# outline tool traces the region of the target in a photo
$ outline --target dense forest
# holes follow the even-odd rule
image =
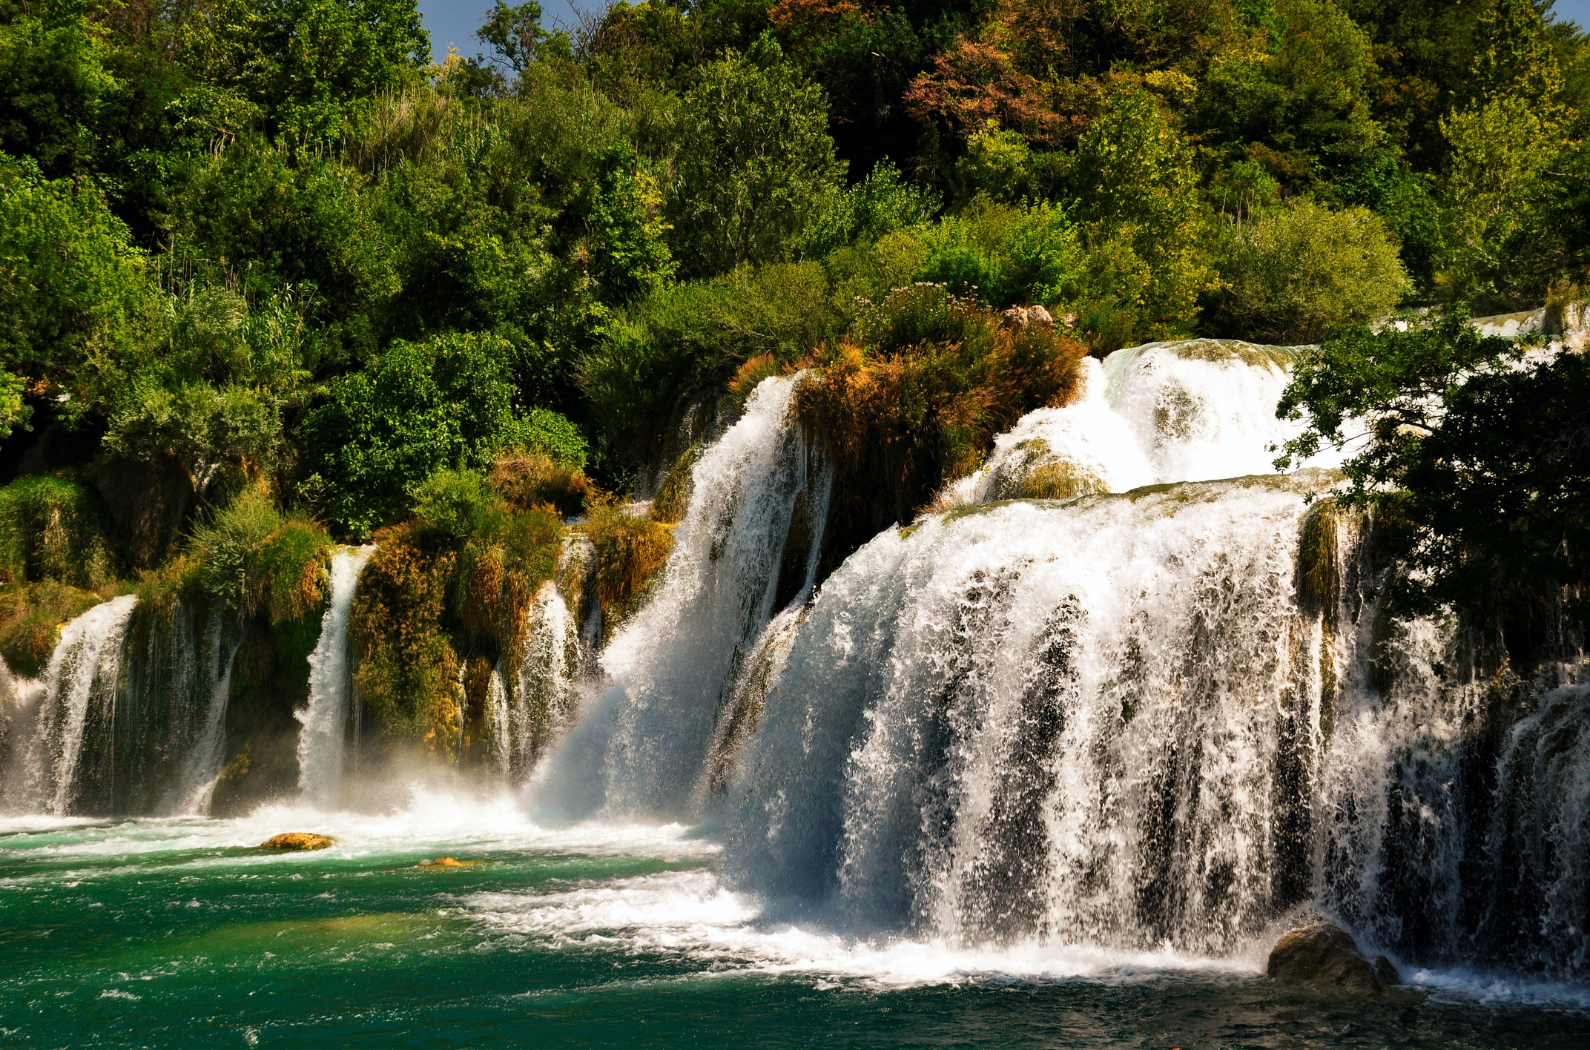
[[[810,367],[826,381],[802,386],[799,411],[826,435],[838,476],[829,567],[878,529],[911,518],[1025,412],[1070,397],[1081,357],[1160,339],[1208,335],[1296,345],[1338,336],[1288,404],[1329,435],[1333,421],[1512,352],[1446,325],[1380,337],[1368,326],[1410,306],[1457,318],[1575,302],[1590,253],[1590,38],[1531,0],[738,0],[620,2],[570,28],[545,26],[538,3],[498,4],[478,32],[483,53],[435,64],[413,0],[0,0],[0,523],[0,650],[15,671],[38,674],[65,619],[116,591],[138,590],[144,610],[189,594],[255,624],[239,660],[241,693],[298,694],[325,596],[324,550],[333,542],[379,542],[354,611],[360,697],[381,725],[440,749],[467,748],[450,691],[516,644],[529,600],[556,571],[570,518],[595,549],[594,596],[616,624],[666,557],[704,407],[746,397],[760,378]],[[1583,361],[1527,378],[1557,412],[1537,420],[1499,367],[1488,404],[1517,403],[1451,439],[1482,459],[1507,427],[1582,433]],[[1464,505],[1405,506],[1431,566],[1516,546],[1494,523],[1514,493],[1486,490]],[[1551,535],[1486,577],[1584,575],[1561,546],[1562,528],[1584,529],[1582,485],[1539,512]],[[1398,438],[1354,480],[1447,492],[1463,486]],[[1053,323],[1011,324],[1007,309],[1043,305]],[[656,498],[646,515],[625,507],[632,495]]]

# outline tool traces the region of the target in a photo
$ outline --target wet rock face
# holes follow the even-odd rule
[[[1340,994],[1359,996],[1379,996],[1388,986],[1400,983],[1400,977],[1388,959],[1382,954],[1372,963],[1360,953],[1352,937],[1345,931],[1331,923],[1319,922],[1289,932],[1276,943],[1269,957],[1267,971],[1269,976],[1282,983],[1303,985]]]
[[[283,833],[272,837],[261,844],[260,848],[288,851],[306,851],[328,848],[334,844],[335,840],[327,836],[310,833]]]

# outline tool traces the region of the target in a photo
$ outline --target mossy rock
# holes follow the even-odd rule
[[[0,655],[12,671],[26,677],[37,678],[44,672],[59,641],[61,627],[104,600],[99,594],[53,581],[15,586],[0,592]]]
[[[311,851],[329,848],[335,845],[335,838],[313,833],[293,832],[278,834],[261,843],[259,848],[281,851]]]
[[[1216,363],[1235,362],[1254,367],[1286,370],[1297,360],[1301,347],[1258,344],[1232,339],[1199,338],[1188,340],[1155,342],[1122,351],[1134,360],[1152,349],[1166,349],[1182,360],[1196,360]]]
[[[19,478],[0,490],[0,583],[54,581],[85,589],[101,589],[115,577],[115,564],[107,534],[108,517],[103,503],[93,491],[66,478],[45,476]]]
[[[1388,986],[1400,983],[1400,978],[1392,964],[1382,955],[1373,964],[1360,953],[1354,939],[1345,931],[1331,923],[1320,921],[1288,932],[1274,946],[1267,962],[1267,975],[1283,984],[1302,985],[1321,991],[1347,996],[1372,997],[1383,995]]]

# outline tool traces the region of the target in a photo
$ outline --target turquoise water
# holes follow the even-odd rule
[[[537,829],[509,802],[431,795],[385,817],[274,807],[231,821],[189,819],[100,822],[15,818],[0,820],[0,1047],[362,1046],[1059,1047],[1582,1047],[1590,1044],[1590,992],[1488,977],[1408,970],[1416,989],[1379,1003],[1339,1002],[1277,989],[1261,976],[1262,955],[1224,960],[1025,946],[980,950],[891,938],[859,939],[815,925],[779,921],[716,883],[714,840],[682,827]],[[308,854],[266,854],[252,847],[271,834],[292,829],[335,834],[336,848]],[[477,863],[455,869],[419,866],[443,855]]]

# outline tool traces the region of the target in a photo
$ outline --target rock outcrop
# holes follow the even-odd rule
[[[310,833],[295,832],[278,834],[262,843],[259,848],[286,851],[308,851],[329,848],[335,844],[335,840],[328,836]]]
[[[1390,986],[1401,983],[1397,972],[1385,955],[1378,956],[1373,963],[1362,955],[1350,934],[1329,922],[1318,922],[1289,932],[1276,943],[1269,957],[1267,969],[1268,975],[1281,983],[1303,985],[1339,994],[1359,996],[1379,996]]]

